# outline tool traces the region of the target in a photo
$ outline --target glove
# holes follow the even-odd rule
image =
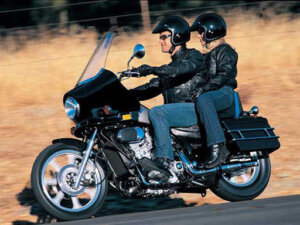
[[[153,73],[153,67],[152,67],[148,65],[144,64],[136,68],[132,69],[132,72],[137,72],[141,75],[139,76],[146,76]]]
[[[204,90],[202,89],[200,89],[196,91],[191,97],[191,102],[196,102],[199,96],[204,93]]]
[[[127,90],[134,96],[136,96],[136,90],[132,89]]]

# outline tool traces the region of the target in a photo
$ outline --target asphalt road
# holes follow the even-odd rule
[[[273,198],[231,203],[227,203],[215,205],[207,205],[203,206],[179,208],[155,211],[123,214],[119,215],[99,217],[94,219],[73,221],[69,222],[55,223],[58,225],[117,225],[125,224],[132,225],[151,225],[155,224],[168,225],[216,225],[266,225],[300,225],[300,195],[292,195],[294,196],[279,197]]]

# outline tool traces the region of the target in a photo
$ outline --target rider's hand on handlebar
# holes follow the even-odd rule
[[[119,73],[121,74],[120,77],[120,78],[123,77],[140,77],[140,76],[139,72],[131,70],[127,70]]]
[[[140,66],[131,70],[134,72],[138,72],[140,75],[141,76],[146,76],[153,73],[153,67],[150,66],[146,64],[144,64]]]

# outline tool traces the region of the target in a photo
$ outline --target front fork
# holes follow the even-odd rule
[[[76,181],[73,186],[74,189],[78,189],[84,172],[88,161],[92,151],[94,144],[95,139],[97,135],[98,130],[96,127],[88,143],[87,147],[85,151],[81,165],[80,164],[78,175]]]

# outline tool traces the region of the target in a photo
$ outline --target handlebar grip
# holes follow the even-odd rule
[[[139,72],[135,72],[128,70],[129,71],[125,71],[119,72],[120,76],[119,75],[119,80],[120,80],[124,77],[140,77],[140,73]]]

